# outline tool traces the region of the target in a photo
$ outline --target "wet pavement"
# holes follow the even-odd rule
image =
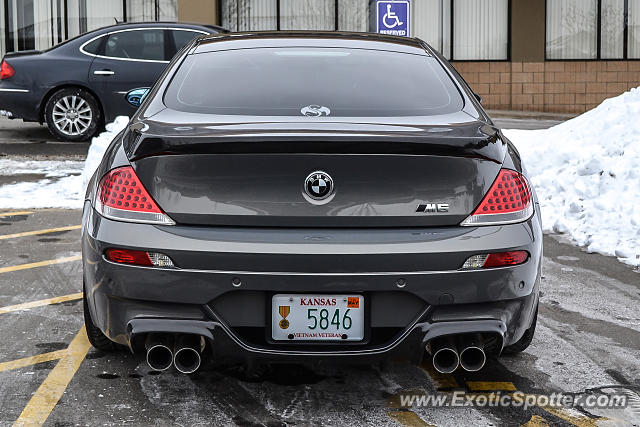
[[[46,126],[35,123],[26,123],[19,119],[10,120],[4,117],[0,117],[0,158],[5,156],[14,157],[23,157],[49,159],[58,159],[73,160],[82,159],[86,156],[89,146],[89,142],[68,142],[56,140],[51,134]]]
[[[482,371],[474,373],[459,371],[450,376],[435,373],[428,358],[419,367],[395,362],[380,366],[274,366],[249,379],[237,368],[218,369],[207,364],[195,375],[182,375],[172,369],[161,373],[150,370],[142,355],[125,352],[104,353],[90,347],[84,334],[80,295],[82,276],[79,247],[80,211],[50,209],[0,213],[0,340],[4,343],[0,348],[0,425],[9,425],[18,419],[28,424],[39,419],[52,426],[110,424],[153,425],[374,425],[519,425],[530,423],[561,425],[640,425],[640,274],[610,258],[584,252],[553,237],[545,236],[545,260],[538,328],[532,345],[521,355],[491,359]],[[526,397],[557,392],[599,395],[616,393],[628,396],[628,407],[620,409],[530,407],[402,407],[402,395],[454,395],[458,390],[476,394],[522,392]]]

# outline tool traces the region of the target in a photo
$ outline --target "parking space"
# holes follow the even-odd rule
[[[25,156],[50,159],[57,158],[73,159],[86,157],[89,144],[85,143],[79,143],[58,141],[52,136],[47,127],[38,123],[26,123],[18,119],[11,120],[4,117],[0,117],[0,156],[6,155],[13,156]]]
[[[207,424],[222,425],[402,425],[415,426],[452,424],[537,425],[566,425],[591,426],[605,423],[638,425],[640,417],[640,322],[637,310],[640,294],[637,273],[609,258],[586,253],[546,236],[545,277],[543,281],[539,327],[533,344],[524,354],[492,360],[478,373],[437,374],[426,359],[420,367],[391,363],[380,366],[303,366],[277,365],[248,380],[238,369],[219,370],[207,365],[191,377],[173,371],[153,372],[140,356],[126,352],[104,353],[91,348],[84,332],[82,315],[79,211],[50,209],[0,212],[0,342],[0,425],[21,425],[42,424],[60,426],[80,424],[187,425]],[[623,393],[630,399],[626,408],[614,409],[585,407],[515,406],[467,406],[407,405],[405,400],[415,395],[454,396],[457,391],[466,391],[466,397],[522,393],[526,397],[559,392],[601,394]]]

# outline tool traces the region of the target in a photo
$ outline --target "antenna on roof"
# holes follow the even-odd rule
[[[122,22],[118,21],[118,20],[115,16],[114,19],[116,24],[120,24]]]

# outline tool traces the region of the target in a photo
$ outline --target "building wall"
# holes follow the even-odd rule
[[[640,61],[548,61],[544,62],[458,62],[453,64],[477,93],[482,96],[485,108],[504,110],[575,113],[581,113],[595,107],[605,99],[622,93],[640,85]]]
[[[511,0],[510,61],[500,62],[452,62],[477,94],[482,95],[484,108],[504,110],[571,113],[575,114],[582,113],[596,106],[607,98],[618,95],[632,88],[640,86],[640,61],[545,61],[546,0]]]
[[[511,60],[517,62],[535,62],[544,61],[545,57],[545,8],[546,0],[532,0],[520,1],[516,0],[511,2]]]
[[[219,24],[218,9],[217,1],[207,0],[177,0],[178,16],[178,20],[182,22],[189,22],[207,24],[212,24],[216,25]]]

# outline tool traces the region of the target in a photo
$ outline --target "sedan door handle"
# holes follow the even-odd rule
[[[114,71],[108,70],[96,70],[95,72],[94,70],[94,75],[114,75],[115,73]]]

